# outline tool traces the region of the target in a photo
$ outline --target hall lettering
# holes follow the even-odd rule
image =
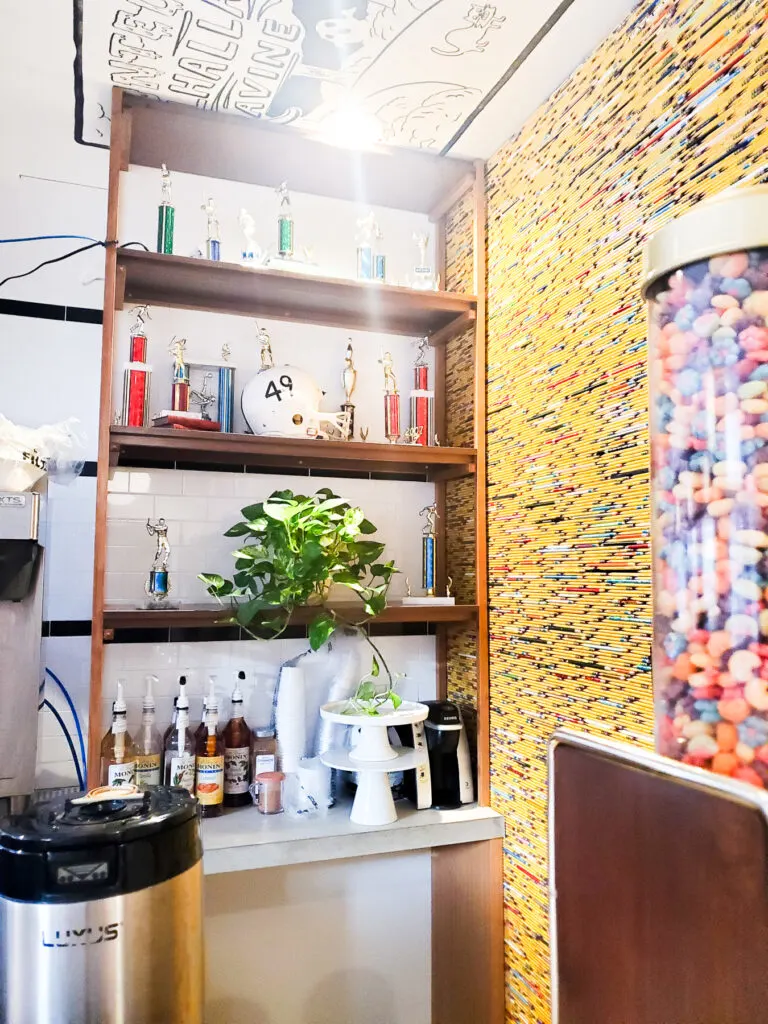
[[[243,27],[242,22],[238,21],[234,18],[230,17],[228,24],[217,24],[213,22],[209,22],[201,18],[196,19],[196,23],[197,27],[204,31],[234,39],[241,39],[243,32]]]
[[[237,55],[239,48],[238,44],[231,40],[225,44],[223,49],[216,46],[212,43],[206,43],[199,40],[191,39],[186,42],[186,50],[213,57],[217,57],[229,61],[233,60]]]

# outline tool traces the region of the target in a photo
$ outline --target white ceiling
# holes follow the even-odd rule
[[[488,157],[513,133],[632,8],[634,0],[496,0],[492,3],[463,0],[142,0],[142,6],[117,0],[75,0],[76,28],[81,34],[76,71],[79,142],[103,146],[109,134],[105,120],[111,84],[219,110],[267,117],[333,136],[340,142],[379,138],[396,145],[418,146],[468,157]]]
[[[635,6],[638,0],[575,0],[557,22],[543,35],[543,27],[549,15],[539,10],[541,28],[543,36],[517,70],[464,131],[451,150],[452,155],[488,158],[509,138],[516,133],[536,110],[622,21]]]

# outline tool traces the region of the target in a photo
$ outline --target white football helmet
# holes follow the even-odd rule
[[[242,390],[241,407],[246,422],[255,435],[286,437],[317,437],[342,436],[344,413],[323,413],[319,409],[323,393],[317,384],[305,371],[289,365],[267,367],[259,371]]]

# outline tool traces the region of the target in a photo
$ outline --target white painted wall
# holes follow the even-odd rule
[[[58,0],[42,0],[37,6],[19,5],[0,39],[0,68],[13,101],[5,109],[0,166],[2,238],[68,233],[103,239],[106,216],[107,152],[73,142],[72,5]],[[137,473],[117,473],[110,508],[109,597],[116,601],[141,603],[143,576],[151,561],[152,543],[141,526],[147,515],[166,515],[171,522],[176,597],[206,599],[194,576],[202,568],[227,570],[227,546],[220,536],[244,503],[279,486],[280,477],[217,473],[215,482],[195,473]],[[101,329],[95,325],[0,314],[0,412],[30,426],[76,416],[85,437],[85,458],[97,458]],[[50,488],[44,619],[89,621],[91,614],[95,479]],[[149,329],[153,411],[168,405],[169,340],[174,333],[187,336],[189,360],[218,359],[224,341],[230,345],[240,388],[259,365],[252,319],[153,308]],[[271,190],[173,174],[177,253],[188,256],[205,242],[205,216],[199,208],[207,195],[213,195],[218,207],[224,258],[237,259],[243,244],[237,216],[244,205],[256,217],[258,242],[275,251],[277,199]],[[105,693],[109,696],[118,673],[129,671],[131,707],[140,699],[144,673],[159,668],[167,701],[179,671],[201,682],[218,665],[226,676],[243,662],[268,666],[273,675],[285,656],[277,646],[217,643],[149,650],[143,645],[110,646],[106,660]],[[433,487],[409,482],[297,478],[301,490],[328,485],[363,505],[405,572],[393,585],[395,595],[403,591],[405,574],[417,585],[420,569],[418,510],[432,500]],[[295,195],[296,247],[307,247],[326,274],[354,275],[356,219],[368,210],[363,196],[351,204]],[[100,309],[103,290],[103,249],[96,249],[0,287],[0,298]],[[326,391],[325,408],[337,408],[342,399],[340,374],[349,332],[278,323],[269,325],[276,358],[307,368]],[[384,346],[392,351],[401,392],[405,423],[414,351],[413,340],[352,333],[358,377],[357,425],[370,428],[370,440],[383,440],[380,354]],[[140,241],[154,249],[160,175],[151,169],[135,168],[122,176],[121,241]],[[67,686],[86,732],[88,696],[89,637],[50,637],[43,644],[44,662]],[[397,211],[378,210],[391,281],[404,282],[417,258],[413,232],[428,231],[427,219]],[[425,698],[434,695],[434,641],[428,637],[388,638],[399,671],[408,672],[403,692]],[[46,710],[40,714],[38,784],[46,787],[73,783],[74,769],[57,721]],[[59,240],[0,245],[0,280],[86,242]],[[118,315],[118,367],[127,351],[130,317],[127,311]],[[71,728],[73,719],[57,687],[48,679],[45,692]],[[114,393],[119,408],[121,381],[117,372]]]
[[[431,856],[428,851],[210,876],[206,877],[207,1024],[428,1024],[431,1020]]]

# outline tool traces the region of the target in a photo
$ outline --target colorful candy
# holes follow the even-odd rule
[[[656,616],[654,671],[660,718],[657,732],[662,753],[763,788],[768,784],[768,287],[768,248],[728,254],[686,266],[658,283],[651,295],[652,361],[653,472],[655,499],[654,551]]]

